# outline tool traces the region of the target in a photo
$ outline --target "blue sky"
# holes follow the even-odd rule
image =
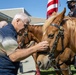
[[[46,8],[48,0],[0,0],[0,9],[4,9],[15,8],[20,8],[24,7],[28,13],[29,12],[33,17],[46,18],[46,16],[47,6]],[[59,4],[60,3],[58,7],[58,12],[61,12],[64,8],[65,6],[67,10],[66,14],[66,16],[69,11],[69,9],[67,7],[66,1],[68,0],[59,0]]]

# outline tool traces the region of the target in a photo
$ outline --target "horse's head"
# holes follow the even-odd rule
[[[19,48],[27,48],[27,47],[31,46],[32,43],[30,44],[30,41],[34,41],[37,42],[37,43],[41,41],[38,39],[38,37],[34,34],[35,31],[33,31],[35,29],[35,26],[32,25],[25,25],[25,28],[22,29],[18,32],[17,41],[19,45]],[[41,35],[42,36],[42,35]],[[30,44],[30,45],[29,44]]]
[[[46,40],[47,42],[48,40],[49,45],[50,49],[49,47],[50,51],[45,53],[49,53],[45,55],[46,54],[39,54],[38,58],[37,59],[38,65],[39,63],[40,68],[44,69],[48,69],[50,66],[51,65],[52,65],[51,61],[51,57],[55,57],[56,58],[59,53],[67,46],[67,43],[63,41],[67,38],[65,37],[64,36],[64,28],[62,22],[65,15],[65,13],[66,9],[64,9],[60,14],[54,15],[50,17],[50,18],[46,20],[45,24],[43,26],[43,34],[42,41]]]
[[[28,25],[25,25],[25,28],[22,29],[18,32],[17,41],[19,45],[19,48],[23,48],[26,47],[26,46],[29,42],[31,39],[32,34],[29,32],[28,31]]]

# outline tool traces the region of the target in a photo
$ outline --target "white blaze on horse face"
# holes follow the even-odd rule
[[[46,31],[43,33],[43,37],[45,35]]]
[[[52,61],[48,58],[49,56],[50,55],[46,55],[43,59],[43,63],[44,69],[49,69],[51,65],[50,61]]]

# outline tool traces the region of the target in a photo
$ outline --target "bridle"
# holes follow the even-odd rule
[[[60,70],[60,66],[65,63],[66,62],[64,62],[60,64],[59,65],[59,61],[60,60],[56,61],[55,54],[54,53],[57,47],[58,42],[61,37],[61,41],[62,49],[60,53],[61,54],[64,50],[64,48],[65,50],[63,41],[64,39],[64,30],[61,23],[60,25],[55,24],[51,24],[51,26],[56,26],[54,27],[58,28],[58,33],[56,37],[52,47],[49,53],[47,54],[49,54],[48,58],[49,58],[51,63],[53,63],[53,65],[55,68],[55,70],[59,70],[61,72],[59,73],[63,75],[62,70],[67,70],[69,68],[61,69]]]
[[[51,26],[54,26],[58,28],[58,30],[59,28],[58,33],[54,42],[49,54],[49,56],[54,57],[54,53],[57,47],[57,45],[60,37],[61,39],[62,48],[61,53],[64,51],[64,46],[63,42],[64,36],[64,30],[62,26],[60,24],[60,26],[56,24],[51,24]]]
[[[22,37],[23,40],[19,42],[21,42],[20,47],[23,48],[25,46],[25,48],[27,48],[30,47],[31,45],[34,45],[37,42],[38,43],[39,41],[38,38],[33,34],[33,32],[30,30],[32,28],[29,25],[25,25],[24,29],[23,29],[24,31],[22,32],[22,34],[19,35],[20,37]],[[31,43],[32,40],[32,43]],[[24,39],[23,38],[24,38]]]

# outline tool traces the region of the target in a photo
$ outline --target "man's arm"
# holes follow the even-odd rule
[[[73,13],[73,17],[76,17],[76,8]]]
[[[27,49],[17,49],[16,51],[9,55],[10,60],[14,62],[22,60],[26,58],[35,52],[42,51],[46,50],[47,49],[49,45],[47,41],[42,41],[44,42],[41,42],[38,44]]]

